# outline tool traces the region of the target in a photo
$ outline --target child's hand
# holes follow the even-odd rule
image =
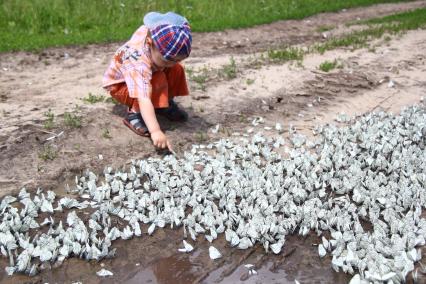
[[[151,133],[151,138],[154,145],[156,147],[160,149],[164,149],[168,147],[169,151],[173,151],[171,146],[170,142],[166,136],[161,130],[154,131],[156,132]]]

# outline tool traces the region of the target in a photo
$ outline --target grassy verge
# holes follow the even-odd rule
[[[415,10],[387,16],[380,18],[375,18],[361,22],[361,23],[372,24],[388,23],[395,22],[402,24],[403,24],[408,28],[415,26],[413,27],[419,27],[422,23],[424,24],[426,20],[425,18],[426,16],[426,9],[422,8]]]
[[[300,19],[317,13],[337,11],[341,9],[387,2],[400,2],[396,0],[343,0],[339,1],[319,0],[255,0],[251,1],[239,0],[224,0],[220,1],[198,0],[164,0],[150,1],[128,0],[95,0],[91,1],[77,0],[48,0],[18,1],[6,0],[0,2],[0,52],[16,50],[35,50],[52,46],[95,43],[124,40],[129,38],[134,31],[142,22],[143,15],[150,11],[175,11],[186,16],[189,20],[194,31],[211,31],[222,30],[226,28],[238,28],[271,22],[283,19]]]

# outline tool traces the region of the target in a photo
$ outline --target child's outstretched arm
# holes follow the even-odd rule
[[[172,152],[173,151],[169,140],[165,134],[162,131],[157,120],[154,108],[152,103],[149,98],[138,98],[139,105],[142,117],[150,132],[152,141],[155,147],[162,149],[167,148]]]

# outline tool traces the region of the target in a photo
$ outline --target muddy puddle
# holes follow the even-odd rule
[[[294,283],[295,279],[302,283],[348,283],[351,277],[342,273],[336,273],[331,267],[331,257],[319,258],[317,251],[318,236],[313,235],[305,237],[297,236],[289,236],[286,241],[285,247],[280,255],[265,254],[263,247],[258,246],[247,250],[241,250],[230,247],[222,236],[212,244],[222,253],[223,257],[214,261],[209,258],[208,251],[209,243],[200,237],[196,242],[189,241],[196,248],[190,253],[184,253],[178,252],[178,248],[182,247],[183,234],[182,229],[171,229],[167,228],[156,230],[152,236],[147,235],[127,241],[118,240],[113,243],[113,247],[117,248],[116,257],[98,262],[72,258],[65,260],[63,264],[57,267],[53,266],[44,270],[39,274],[33,277],[22,275],[7,276],[3,268],[0,272],[0,283],[107,283],[212,283]],[[103,268],[110,270],[115,275],[105,278],[100,278],[95,273]],[[258,275],[250,275],[244,264],[253,264]],[[4,258],[0,258],[0,264],[2,268],[8,266],[8,261]],[[143,227],[145,233],[148,227]]]

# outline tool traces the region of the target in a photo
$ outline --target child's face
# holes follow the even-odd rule
[[[177,63],[183,60],[185,58],[181,56],[174,59],[173,61],[164,59],[157,47],[156,48],[155,44],[152,44],[151,47],[151,54],[153,63],[155,68],[159,70],[161,70],[165,68],[169,68],[174,66]]]

